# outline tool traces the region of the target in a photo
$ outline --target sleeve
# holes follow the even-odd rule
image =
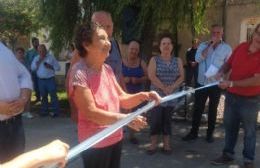
[[[85,88],[89,88],[88,82],[87,75],[85,71],[80,69],[74,69],[77,68],[73,66],[73,67],[68,75],[68,93],[69,97],[73,97],[74,87],[76,86],[80,86]]]
[[[52,63],[52,65],[55,71],[59,71],[61,69],[60,65],[54,56],[51,55]]]
[[[229,45],[227,51],[227,56],[225,60],[225,62],[227,62],[231,56],[232,54],[232,49]]]
[[[200,63],[201,62],[205,60],[202,56],[202,54],[203,50],[207,47],[205,43],[201,43],[198,48],[196,53],[195,58],[196,62]]]
[[[74,86],[79,86],[87,88],[89,88],[88,82],[87,75],[83,70],[77,70],[77,72],[76,70],[74,74],[72,71],[71,78],[71,84],[74,88]]]

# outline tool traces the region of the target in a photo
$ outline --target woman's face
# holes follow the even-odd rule
[[[86,45],[86,49],[88,53],[88,57],[92,57],[96,59],[97,58],[103,58],[105,62],[106,57],[109,55],[110,47],[111,49],[111,44],[109,40],[108,36],[104,29],[98,28],[97,28],[93,35],[92,39],[92,43],[87,46]]]
[[[128,58],[131,58],[129,59],[133,58],[137,58],[139,54],[140,48],[139,43],[135,41],[133,41],[129,43],[128,50]]]
[[[161,39],[160,45],[159,49],[160,47],[160,52],[163,54],[171,54],[173,49],[173,47],[171,39],[167,37],[165,37]]]
[[[257,31],[256,29],[255,32],[253,34],[252,41],[253,45],[255,45],[259,50],[260,48],[260,28],[259,26]]]

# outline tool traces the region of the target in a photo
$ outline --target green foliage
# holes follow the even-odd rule
[[[52,47],[57,53],[72,40],[73,32],[76,25],[84,21],[89,21],[92,13],[97,10],[106,10],[111,12],[114,22],[115,27],[114,29],[115,34],[120,34],[120,29],[122,18],[122,11],[129,6],[135,6],[139,11],[138,18],[133,28],[138,32],[136,34],[137,38],[146,38],[154,32],[162,31],[166,29],[173,33],[176,37],[175,39],[177,42],[177,29],[186,24],[193,26],[194,35],[203,32],[204,15],[205,11],[211,0],[206,1],[204,0],[136,0],[42,0],[41,7],[42,16],[47,26],[50,26],[50,38],[52,41]]]
[[[13,48],[15,45],[18,37],[21,36],[28,36],[31,32],[36,31],[39,27],[39,23],[37,20],[37,9],[37,1],[31,0],[0,0],[0,23],[1,21],[0,28],[0,39],[9,43]]]
[[[51,49],[54,51],[55,55],[59,53],[60,50],[70,42],[72,41],[72,36],[74,33],[74,27],[80,22],[80,18],[81,12],[79,6],[79,2],[76,0],[42,0],[41,3],[41,17],[43,22],[50,32],[49,38],[51,39]]]

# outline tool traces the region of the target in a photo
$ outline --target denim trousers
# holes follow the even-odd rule
[[[38,79],[38,83],[41,96],[42,96],[41,103],[41,113],[44,114],[48,113],[48,95],[50,95],[51,101],[51,106],[54,114],[59,114],[59,106],[58,102],[57,91],[56,86],[55,79],[53,76],[52,78],[44,79]]]
[[[240,125],[241,124],[244,131],[244,146],[243,153],[244,161],[247,162],[251,162],[253,161],[255,156],[256,136],[256,129],[257,117],[259,109],[259,96],[251,97],[249,97],[241,96],[229,93],[226,93],[225,106],[224,116],[225,138],[225,144],[223,152],[224,153],[233,158],[234,152],[235,154],[234,149],[237,141]]]

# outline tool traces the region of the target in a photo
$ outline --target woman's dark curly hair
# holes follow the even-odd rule
[[[92,23],[86,23],[79,26],[76,30],[74,41],[75,42],[75,46],[78,51],[80,57],[84,57],[87,56],[87,50],[83,47],[88,45],[92,44],[92,40],[94,33],[98,28],[102,28],[101,26],[96,23],[90,22]]]
[[[158,46],[160,46],[162,39],[167,38],[169,38],[170,39],[173,46],[174,48],[174,44],[173,37],[172,33],[168,32],[164,32],[160,34],[159,37]],[[174,50],[173,48],[172,53],[173,55]],[[159,51],[161,54],[160,48]]]

